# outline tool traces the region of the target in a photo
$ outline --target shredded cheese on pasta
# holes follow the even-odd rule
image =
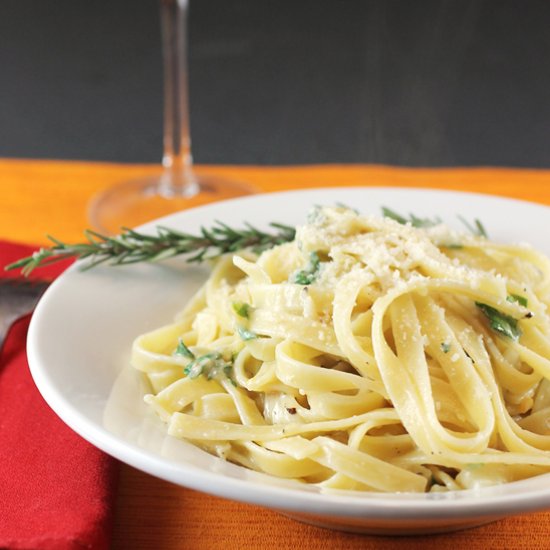
[[[387,218],[361,216],[346,208],[318,208],[307,224],[297,228],[296,239],[257,255],[247,251],[218,260],[210,278],[173,323],[137,338],[133,347],[133,366],[146,374],[152,390],[144,399],[168,425],[168,434],[187,440],[220,457],[255,470],[320,486],[324,490],[414,492],[460,490],[519,480],[550,471],[550,319],[547,312],[550,296],[550,260],[530,247],[495,244],[488,239],[455,232],[443,225],[419,228]]]

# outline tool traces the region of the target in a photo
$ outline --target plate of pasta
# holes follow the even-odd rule
[[[481,524],[501,517],[550,507],[550,248],[546,235],[550,210],[542,205],[480,194],[400,188],[333,188],[265,194],[226,201],[182,212],[143,226],[139,231],[152,236],[159,226],[182,239],[198,233],[218,244],[218,252],[177,255],[175,245],[152,262],[84,270],[84,260],[69,269],[48,290],[35,311],[30,327],[28,350],[32,374],[46,401],[68,425],[101,449],[127,463],[171,482],[225,497],[269,507],[303,521],[349,531],[396,534],[449,531]]]

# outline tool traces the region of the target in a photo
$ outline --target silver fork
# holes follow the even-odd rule
[[[49,285],[47,281],[38,280],[34,281],[28,280],[21,278],[0,278],[0,346],[1,346],[9,328],[14,321],[21,316],[32,311],[40,298]]]

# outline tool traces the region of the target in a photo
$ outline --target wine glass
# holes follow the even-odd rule
[[[189,0],[160,0],[164,82],[164,128],[162,165],[157,175],[129,181],[114,186],[101,193],[92,200],[88,212],[91,223],[98,231],[107,234],[118,234],[123,227],[132,227],[173,212],[206,203],[253,193],[253,188],[246,184],[196,170],[193,166],[191,148],[189,116],[187,52],[187,20]]]

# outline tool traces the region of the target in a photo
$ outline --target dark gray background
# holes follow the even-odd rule
[[[191,114],[194,157],[200,163],[286,164],[328,162],[366,162],[405,165],[484,165],[550,167],[550,2],[541,0],[192,0],[190,22]],[[143,162],[159,162],[161,157],[162,92],[158,0],[1,0],[0,5],[0,156]]]

